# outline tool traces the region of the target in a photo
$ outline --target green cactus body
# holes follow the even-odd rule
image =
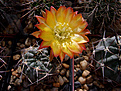
[[[21,62],[25,63],[23,64],[27,66],[24,67],[24,72],[32,81],[36,81],[36,80],[41,78],[44,77],[47,72],[52,68],[52,64],[50,63],[48,62],[50,62],[49,59],[49,54],[47,49],[45,48],[38,50],[39,47],[33,47],[29,48],[25,54],[22,54],[25,56],[22,57],[23,61]]]
[[[105,66],[103,71],[104,71],[103,75],[106,77],[108,77],[110,79],[114,80],[118,82],[121,82],[121,81],[116,79],[121,76],[118,74],[118,68],[120,60],[119,59],[120,54],[121,50],[119,47],[121,47],[120,42],[121,41],[120,36],[117,36],[118,42],[118,44],[115,37],[115,36],[111,38],[106,38],[99,42],[94,51],[95,51],[95,58],[99,63],[96,64],[96,67],[100,67],[101,65],[99,64],[104,64],[104,66]]]

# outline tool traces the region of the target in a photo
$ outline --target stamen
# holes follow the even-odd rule
[[[63,24],[59,22],[58,22],[54,28],[54,30],[55,38],[60,41],[63,41],[71,37],[69,36],[71,35],[73,31],[72,30],[69,26],[69,24],[64,22]]]

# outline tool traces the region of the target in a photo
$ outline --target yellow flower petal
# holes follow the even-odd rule
[[[48,32],[52,32],[52,31],[49,27],[42,23],[34,25],[39,29],[39,30]]]
[[[54,17],[54,18],[56,22],[56,9],[55,8],[51,6],[50,10]]]
[[[39,38],[39,36],[41,32],[42,31],[36,31],[31,34],[31,35],[36,36],[34,37]]]
[[[90,40],[86,37],[87,36],[76,34],[75,33],[73,37],[71,37],[71,40],[76,42],[79,43],[86,43]]]
[[[73,30],[77,33],[81,33],[81,31],[83,35],[84,33],[84,31],[87,26],[88,25],[86,21],[82,21],[84,22],[78,22],[78,24],[76,28]]]
[[[90,34],[90,31],[88,29],[84,29],[81,33],[80,31],[80,34],[84,34],[85,35]]]
[[[65,12],[65,23],[69,23],[71,21],[73,14],[73,9],[70,7],[66,9]]]
[[[55,19],[53,15],[50,11],[46,10],[46,22],[48,26],[50,26],[53,30],[54,28],[54,27],[56,24]]]
[[[42,15],[45,19],[46,16],[46,12],[41,9]]]
[[[70,57],[72,58],[74,54],[72,54],[74,53],[70,51],[67,47],[66,43],[62,43],[61,50],[62,48],[62,51]]]
[[[65,17],[65,12],[63,12],[67,9],[66,8],[65,6],[61,6],[58,10],[56,14],[57,23],[58,22],[64,23]]]
[[[58,40],[53,40],[52,44],[51,42],[51,47],[53,51],[55,57],[56,57],[60,54],[61,50],[61,48],[60,44]]]
[[[54,39],[54,37],[51,32],[46,32],[45,31],[41,32],[41,34],[39,36],[39,38],[43,39],[45,41],[50,41]]]
[[[35,16],[39,22],[40,23],[45,23],[45,19],[43,17],[39,16]]]
[[[40,45],[39,49],[45,48],[50,46],[52,42],[53,41],[42,41],[42,43]]]
[[[62,50],[59,56],[61,61],[62,62],[65,57],[64,51],[63,53]]]
[[[84,44],[79,44],[79,46],[83,49],[81,50],[86,50],[86,48]]]
[[[81,53],[82,51],[81,47],[75,42],[70,43],[70,44],[66,42],[66,44],[69,50],[75,53]]]
[[[84,19],[83,19],[81,14],[78,14],[76,15],[71,19],[70,24],[69,24],[72,29],[74,29],[80,26],[82,25],[80,24],[83,24]]]

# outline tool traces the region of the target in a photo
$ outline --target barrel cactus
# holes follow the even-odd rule
[[[52,65],[49,60],[49,56],[47,48],[45,48],[38,50],[39,47],[30,47],[23,53],[22,60],[23,60],[22,63],[24,64],[24,68],[23,72],[33,81],[35,81],[39,79],[40,79],[46,75],[46,73],[47,73],[51,70],[52,66]]]
[[[119,82],[121,82],[121,80],[119,80],[120,76],[119,74],[118,74],[120,70],[119,71],[120,63],[120,58],[121,54],[120,56],[121,48],[120,50],[121,44],[121,36],[114,36],[110,38],[104,38],[100,41],[96,47],[96,48],[93,52],[95,53],[94,56],[97,62],[96,67],[100,67],[102,68],[103,78],[104,76],[107,77],[112,80]]]

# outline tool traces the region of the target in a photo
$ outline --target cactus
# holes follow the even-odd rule
[[[30,47],[27,51],[27,53],[26,51],[24,55],[23,53],[22,60],[23,60],[22,63],[27,66],[25,66],[23,71],[32,81],[36,81],[36,80],[41,78],[45,76],[44,75],[48,72],[49,72],[52,67],[52,65],[49,60],[49,57],[48,50],[45,48],[38,50],[39,47]]]
[[[119,64],[120,60],[120,56],[121,48],[120,50],[121,45],[121,41],[120,36],[119,36],[114,37],[116,36],[109,38],[104,38],[100,41],[96,47],[96,49],[92,52],[95,52],[95,58],[98,62],[97,61],[96,67],[100,67],[101,66],[102,68],[103,78],[104,76],[107,77],[112,80],[119,82],[121,82],[120,80],[118,80],[120,76],[118,73],[118,69],[120,62]],[[104,66],[104,70],[103,68]]]

